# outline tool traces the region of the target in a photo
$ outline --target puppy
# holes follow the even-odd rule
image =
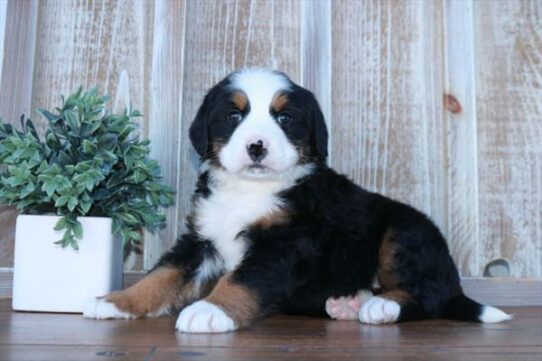
[[[509,315],[493,307],[482,305],[465,296],[461,288],[459,276],[441,232],[425,215],[409,206],[361,188],[326,165],[328,135],[322,113],[312,93],[294,83],[283,73],[261,69],[244,69],[230,74],[207,93],[190,129],[190,140],[203,160],[190,214],[187,220],[187,231],[146,277],[131,287],[94,300],[85,307],[84,317],[100,319],[152,317],[180,312],[175,328],[182,332],[226,332],[248,326],[258,319],[276,312],[320,316],[328,315],[341,319],[357,318],[364,323],[374,324],[435,318],[482,322],[498,322],[510,319]],[[381,287],[378,295],[367,294],[376,279]]]

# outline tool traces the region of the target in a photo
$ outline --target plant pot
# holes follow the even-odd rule
[[[62,237],[64,231],[55,231],[54,227],[60,216],[51,216],[20,215],[17,219],[14,264],[13,297],[13,310],[56,312],[82,312],[83,306],[90,298],[104,295],[122,287],[123,254],[121,241],[112,236],[112,218],[98,217],[78,217],[83,227],[83,239],[78,242],[80,250],[76,251],[70,247],[63,248],[54,243]]]

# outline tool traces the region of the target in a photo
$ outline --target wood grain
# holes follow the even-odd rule
[[[332,50],[331,42],[332,34],[332,14],[331,7],[332,5],[330,0],[322,0],[320,1],[302,1],[301,6],[301,60],[300,58],[301,75],[299,80],[300,84],[313,92],[318,100],[329,130],[332,128]],[[329,147],[328,163],[332,165],[333,161],[332,148]],[[330,137],[329,144],[333,143]]]
[[[154,2],[154,13],[152,49],[152,60],[149,83],[150,108],[149,113],[149,137],[153,140],[151,151],[151,157],[160,161],[164,182],[177,190],[184,188],[179,161],[181,155],[180,146],[185,133],[181,132],[182,125],[181,121],[183,92],[185,21],[186,2],[182,1],[164,1]],[[178,236],[178,223],[183,221],[179,216],[179,207],[175,205],[165,210],[167,227],[155,235],[145,234],[144,251],[144,269],[151,269],[163,252],[171,246]]]
[[[5,11],[5,30],[3,42],[0,93],[0,114],[5,121],[14,123],[19,121],[21,114],[31,115],[30,101],[33,91],[33,76],[38,13],[38,1],[31,1],[11,1],[7,3]]]
[[[511,275],[517,277],[542,277],[542,141],[542,18],[542,5],[540,1],[509,1],[499,2],[499,6],[493,6],[491,2],[475,1],[474,6],[476,77],[476,96],[478,127],[478,143],[480,258],[479,262],[481,268],[493,259],[502,258],[509,260],[511,265]]]
[[[2,3],[3,20],[0,24],[3,45],[0,51],[1,58],[0,77],[0,116],[7,122],[18,125],[21,114],[30,115],[33,78],[38,11],[38,2],[33,1],[26,1]],[[17,214],[14,207],[0,206],[0,267],[13,267],[13,261],[15,222]]]
[[[467,276],[476,276],[481,275],[479,263],[479,251],[477,159],[477,134],[475,90],[473,3],[469,0],[459,2],[450,0],[445,2],[444,30],[445,34],[445,87],[443,96],[445,129],[447,176],[447,218],[445,230],[449,240],[450,250],[462,275]]]
[[[0,299],[3,298],[7,298],[12,296],[13,282],[13,273],[11,268],[0,268]]]
[[[123,320],[105,321],[87,320],[78,315],[20,313],[0,312],[0,359],[19,360],[108,360],[191,360],[374,360],[539,360],[542,352],[542,312],[541,307],[533,308],[506,308],[516,316],[512,322],[493,325],[487,325],[439,320],[387,325],[362,325],[355,321],[336,321],[320,318],[275,316],[264,320],[246,330],[223,334],[181,334],[174,331],[175,317],[141,320]]]
[[[335,1],[333,5],[333,119],[332,137],[333,167],[349,175],[358,183],[367,188],[408,203],[424,211],[432,217],[438,225],[446,230],[445,162],[442,98],[443,58],[442,53],[443,41],[442,26],[443,6],[441,2],[391,1]]]
[[[6,30],[7,5],[7,1],[4,1],[0,2],[0,84],[1,84],[4,55],[5,48],[4,46]]]

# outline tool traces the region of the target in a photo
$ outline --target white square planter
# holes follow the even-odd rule
[[[79,241],[79,252],[69,247],[63,248],[55,243],[63,236],[63,231],[55,231],[54,226],[60,217],[50,216],[20,215],[17,219],[14,263],[13,302],[13,310],[30,311],[63,312],[81,312],[85,303],[92,297],[101,296],[122,287],[123,255],[121,241],[112,236],[112,218],[98,217],[78,217],[83,227],[83,239]]]

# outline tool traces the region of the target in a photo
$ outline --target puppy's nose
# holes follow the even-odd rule
[[[255,142],[249,143],[247,146],[247,151],[250,157],[253,161],[258,163],[262,161],[266,156],[268,152],[269,151],[265,148],[264,143],[262,140],[258,140]]]

